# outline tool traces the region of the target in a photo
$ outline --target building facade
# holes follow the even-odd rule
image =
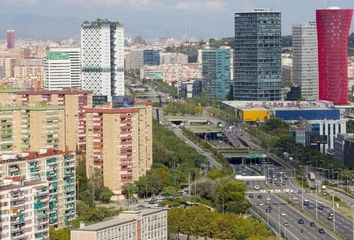
[[[41,89],[34,89],[36,90],[20,91],[15,92],[16,104],[27,106],[37,105],[41,103],[44,103],[50,106],[59,106],[64,109],[65,115],[63,120],[64,122],[64,135],[63,136],[65,144],[63,149],[66,149],[70,151],[84,151],[86,144],[86,127],[85,108],[92,108],[92,93],[93,92],[75,89],[66,89],[53,91],[49,91]],[[8,94],[7,95],[8,102],[14,101],[12,96]]]
[[[297,25],[293,25],[293,41],[293,84],[301,88],[301,95],[304,100],[309,100],[314,101],[318,100],[318,59],[317,36],[316,23],[312,22],[307,24]]]
[[[353,11],[352,9],[329,8],[329,9],[316,10],[317,33],[318,39],[318,53],[319,75],[319,99],[333,102],[338,105],[344,105],[349,103],[348,94],[348,68],[347,64],[348,58],[348,38]]]
[[[167,219],[167,209],[144,209],[139,211],[124,211],[118,216],[108,220],[100,222],[96,224],[85,226],[83,225],[78,229],[71,231],[71,240],[103,240],[107,239],[136,240],[168,240]]]
[[[48,183],[43,181],[30,180],[26,181],[20,179],[20,177],[12,178],[0,180],[0,197],[1,207],[0,211],[1,221],[1,226],[0,237],[2,240],[23,239],[30,239],[37,240],[35,239],[48,240],[49,238],[49,223],[48,218],[49,210],[49,206],[48,202],[49,198],[49,194]]]
[[[15,48],[15,30],[7,30],[6,34],[7,44],[7,49],[11,49]]]
[[[157,66],[145,66],[140,69],[140,79],[155,80],[161,80],[167,84],[171,85],[175,82],[182,80],[193,79],[202,77],[202,68],[200,64],[190,63],[192,64],[174,65],[166,65],[168,64]]]
[[[349,168],[352,169],[354,168],[354,134],[338,134],[335,141],[335,149],[334,147],[335,153],[335,158],[341,165]]]
[[[82,89],[82,80],[81,73],[82,75],[81,60],[81,52],[79,47],[59,47],[55,48],[50,48],[50,51],[65,54],[67,54],[70,61],[70,85],[66,86],[65,87],[65,88],[69,88]]]
[[[59,90],[66,87],[71,87],[71,65],[69,57],[67,53],[53,52],[48,52],[45,60],[44,67],[45,75],[44,88],[47,90]]]
[[[144,65],[152,66],[155,65],[160,65],[160,51],[155,49],[145,49],[143,52],[143,59]]]
[[[0,132],[0,141],[1,155],[8,154],[18,154],[22,152],[30,150],[34,151],[38,151],[43,148],[65,149],[64,126],[64,107],[58,106],[5,106],[0,108],[0,119],[1,123]]]
[[[270,101],[281,100],[281,94],[282,85],[281,74],[281,13],[272,11],[265,9],[256,9],[252,12],[235,13],[235,34],[234,57],[234,64],[233,99],[238,100]]]
[[[188,64],[188,57],[186,54],[176,53],[160,53],[160,64]]]
[[[221,99],[225,99],[228,95],[230,91],[230,86],[231,82],[230,75],[230,57],[231,53],[230,48],[220,48],[215,50],[209,49],[202,49],[202,64],[203,90],[208,98]]]
[[[92,176],[98,172],[102,176],[104,185],[112,190],[116,195],[120,195],[125,184],[134,182],[141,176],[145,175],[147,170],[151,169],[152,161],[152,107],[151,103],[138,103],[132,108],[94,108],[86,110],[86,171],[88,177]]]
[[[75,219],[76,215],[76,201],[75,158],[74,153],[49,149],[43,149],[38,152],[24,152],[20,155],[7,155],[0,157],[0,162],[1,180],[5,180],[7,178],[23,178],[27,181],[39,181],[47,183],[46,200],[48,204],[45,211],[43,211],[41,215],[45,220],[46,223],[57,227],[63,227],[67,225],[69,221]],[[26,203],[26,199],[21,200]],[[29,203],[32,203],[31,198]]]
[[[83,89],[92,91],[94,96],[105,96],[109,102],[112,96],[124,96],[124,30],[122,26],[119,22],[113,22],[99,19],[92,22],[85,21],[81,27],[81,41],[82,63],[82,67]]]

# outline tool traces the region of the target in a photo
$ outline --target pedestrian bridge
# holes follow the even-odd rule
[[[236,177],[234,177],[238,180],[247,181],[265,181],[266,177],[265,179],[265,176],[250,176],[236,175]]]

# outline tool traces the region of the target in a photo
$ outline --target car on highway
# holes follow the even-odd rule
[[[254,197],[254,193],[253,195],[252,193],[248,195],[250,197],[248,198],[253,198]]]
[[[289,223],[288,222],[284,222],[283,226],[286,227],[290,226],[289,225]]]
[[[272,207],[270,206],[268,206],[265,211],[268,213],[271,213],[272,209]]]
[[[286,214],[287,213],[283,212],[282,211],[281,216],[285,217],[283,216],[286,216]]]
[[[335,214],[331,211],[330,213],[329,211],[329,215],[332,216]]]
[[[260,190],[260,186],[259,185],[255,185],[254,188],[256,190]]]
[[[309,200],[305,199],[304,198],[303,205],[305,206],[309,206]]]
[[[333,220],[333,215],[328,215],[327,219],[329,220]]]
[[[323,228],[321,228],[317,231],[321,234],[325,234],[325,232]]]
[[[258,199],[262,199],[262,195],[258,195],[257,199],[258,197]]]
[[[299,219],[298,222],[300,224],[304,224],[304,220],[303,219]]]
[[[267,201],[270,201],[271,199],[268,195],[266,198]]]
[[[265,204],[262,202],[261,202],[257,205],[262,206]]]
[[[323,210],[325,208],[321,205],[319,205],[318,208],[318,210]]]
[[[298,199],[295,195],[293,198],[293,200],[297,200]]]
[[[315,223],[314,222],[310,222],[309,225],[309,226],[314,227],[315,227]]]

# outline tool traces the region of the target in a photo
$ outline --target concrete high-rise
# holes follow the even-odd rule
[[[86,21],[82,24],[81,29],[82,66],[83,85],[83,89],[93,91],[92,95],[106,97],[109,102],[113,96],[120,96],[124,95],[124,30],[122,25],[118,22],[111,22],[107,20],[98,19],[98,20],[91,22]]]
[[[217,49],[202,49],[202,62],[203,90],[208,98],[221,99],[225,99],[229,93],[231,80],[230,79],[230,57],[231,53],[230,48],[221,48]]]
[[[71,87],[71,66],[69,57],[67,53],[53,52],[48,52],[44,62],[44,69],[45,75],[44,88],[47,90],[59,90],[67,87]]]
[[[348,95],[348,37],[353,13],[353,9],[340,9],[336,7],[330,7],[332,8],[317,10],[316,13],[317,31],[318,41],[318,55],[319,77],[319,99],[330,101],[337,105],[343,105],[348,104],[349,100]]]
[[[50,48],[50,51],[58,53],[67,54],[70,61],[70,85],[66,86],[66,88],[69,88],[82,89],[82,79],[81,75],[82,71],[81,66],[81,51],[79,47],[57,47],[55,48]]]
[[[122,193],[122,188],[125,184],[134,182],[147,173],[145,172],[150,169],[152,164],[152,107],[151,103],[138,103],[132,108],[94,108],[86,110],[86,168],[87,176],[91,177],[97,172],[102,174],[104,186],[110,188],[114,193],[118,195]]]
[[[235,13],[235,34],[234,57],[234,69],[233,96],[235,100],[247,100],[265,101],[280,100],[282,91],[281,68],[281,13],[272,11],[265,9],[256,9],[252,12]]]
[[[50,149],[42,149],[38,152],[31,151],[22,153],[18,155],[10,155],[0,156],[0,170],[1,172],[0,181],[6,181],[6,179],[20,179],[28,181],[41,182],[45,183],[43,191],[31,192],[27,191],[19,194],[15,200],[10,204],[7,207],[13,210],[12,214],[23,215],[27,221],[28,227],[31,227],[29,216],[32,216],[33,224],[38,224],[38,222],[45,222],[46,226],[51,225],[58,227],[63,227],[76,217],[76,192],[75,157],[74,153]],[[44,239],[31,237],[25,238],[5,238],[1,237],[1,239]],[[29,211],[35,211],[36,215],[29,215]],[[41,232],[40,229],[32,229],[37,233]],[[24,205],[35,205],[30,208]],[[0,186],[0,196],[3,192]],[[8,219],[2,215],[2,220]],[[39,201],[44,199],[43,203]],[[1,211],[4,210],[2,205]],[[37,212],[39,216],[36,216]]]
[[[318,62],[317,37],[316,22],[310,22],[310,23],[298,25],[294,25],[292,34],[293,54],[293,65],[292,72],[293,70],[292,78],[293,84],[301,89],[301,95],[304,100],[318,100]]]
[[[7,44],[7,49],[11,49],[15,48],[15,30],[7,30],[6,34]]]

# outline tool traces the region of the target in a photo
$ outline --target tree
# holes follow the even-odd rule
[[[66,228],[62,228],[56,229],[52,226],[50,226],[49,229],[49,240],[70,240],[70,230]]]
[[[216,202],[217,207],[221,212],[227,211],[235,213],[244,213],[250,206],[249,202],[245,199],[245,192],[247,189],[245,185],[245,184],[238,180],[232,180],[220,186],[217,191]]]
[[[126,198],[127,199],[131,199],[133,195],[133,194],[138,192],[138,188],[135,184],[131,183],[128,183],[123,186],[123,193]]]
[[[109,203],[111,199],[112,195],[113,197],[113,192],[108,188],[107,187],[103,187],[100,192],[99,195],[100,202],[101,200],[104,203]]]

